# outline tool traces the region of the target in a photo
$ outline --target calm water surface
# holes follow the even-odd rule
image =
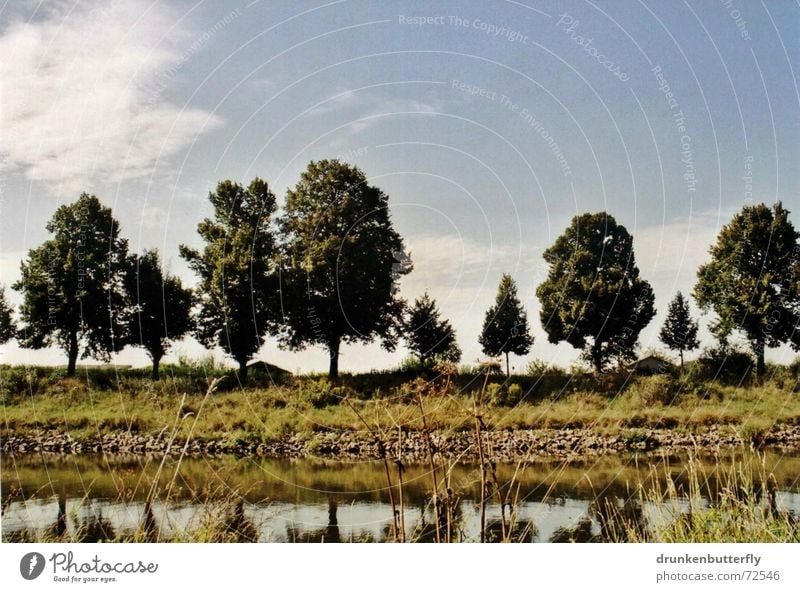
[[[145,532],[151,539],[178,538],[212,524],[224,524],[234,540],[270,542],[310,542],[384,541],[391,538],[392,513],[383,463],[375,462],[216,458],[174,460],[140,456],[47,456],[19,455],[2,457],[2,538],[7,541],[61,535],[85,542]],[[507,489],[515,511],[514,539],[527,542],[602,541],[620,529],[620,519],[645,527],[656,518],[658,508],[640,501],[638,486],[663,487],[668,474],[682,488],[686,486],[686,457],[605,456],[600,459],[573,463],[535,462],[523,467],[508,464],[496,466],[498,484]],[[449,485],[454,497],[453,523],[456,540],[478,541],[480,529],[480,473],[477,465],[459,464],[449,468]],[[432,539],[431,472],[424,466],[407,466],[404,474],[403,503],[406,533],[419,541]],[[775,474],[779,507],[800,514],[800,456],[767,451],[759,468]],[[704,503],[713,503],[719,484],[715,477],[717,469],[726,470],[742,458],[700,458],[700,467],[710,475],[703,485]],[[495,496],[487,506],[487,537],[497,539],[500,533],[500,506]],[[398,497],[396,466],[390,466],[396,502]]]

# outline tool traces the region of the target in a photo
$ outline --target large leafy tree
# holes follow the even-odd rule
[[[635,262],[632,237],[611,215],[602,212],[584,214],[574,217],[570,225],[551,247],[544,251],[544,259],[549,265],[548,277],[536,290],[541,303],[540,319],[551,343],[565,341],[574,347],[582,350],[597,372],[601,372],[611,359],[626,360],[633,358],[639,334],[655,315],[654,296],[650,283],[641,278]]]
[[[13,318],[13,308],[6,302],[5,287],[0,284],[0,344],[4,344],[16,336],[16,327]]]
[[[214,219],[205,219],[198,226],[198,233],[206,245],[202,252],[181,244],[180,251],[200,280],[197,291],[199,303],[195,335],[207,347],[218,345],[237,362],[239,377],[243,382],[247,374],[247,363],[260,348],[266,335],[276,328],[279,318],[279,285],[277,247],[274,230],[271,224],[276,208],[276,200],[267,183],[257,177],[245,189],[239,184],[228,180],[220,182],[208,196],[214,210]]]
[[[83,193],[75,203],[59,207],[46,227],[52,237],[37,248],[30,250],[27,259],[21,264],[21,278],[12,287],[22,293],[20,342],[23,347],[38,349],[53,345],[61,347],[68,355],[67,375],[74,375],[78,356],[108,360],[111,353],[118,351],[126,344],[127,336],[124,323],[125,300],[124,283],[127,260],[127,241],[119,237],[119,224],[113,217],[111,209],[103,206],[95,196]]]
[[[479,340],[485,354],[493,357],[505,354],[507,375],[510,375],[509,354],[524,355],[529,352],[534,340],[531,335],[526,312],[519,299],[516,283],[510,275],[503,273],[494,304],[487,310]]]
[[[720,232],[715,243],[710,249],[711,261],[699,268],[694,297],[701,309],[714,311],[718,317],[714,333],[724,341],[733,331],[739,331],[746,336],[757,359],[757,372],[762,375],[765,370],[765,347],[775,347],[788,341],[796,350],[800,345],[800,336],[797,331],[800,306],[800,272],[798,234],[788,217],[789,212],[779,202],[770,207],[762,204],[744,207]]]
[[[459,362],[462,353],[457,343],[454,330],[449,321],[442,318],[436,302],[426,293],[415,301],[406,314],[404,334],[409,349],[418,359],[421,367],[426,367],[433,361]]]
[[[152,361],[152,379],[159,380],[159,363],[169,349],[173,341],[181,339],[192,329],[191,311],[193,300],[192,292],[183,286],[179,278],[164,272],[156,250],[146,251],[140,256],[131,256],[129,270],[126,279],[126,288],[131,306],[129,313],[129,328],[132,344],[141,346],[147,351]]]
[[[678,351],[682,370],[684,366],[684,352],[699,348],[699,342],[697,338],[698,328],[698,322],[692,318],[688,301],[679,290],[669,305],[667,316],[659,334],[660,340],[671,350]]]
[[[402,324],[403,301],[398,297],[396,282],[412,268],[400,236],[393,228],[388,207],[388,196],[378,188],[368,184],[366,176],[357,167],[334,160],[310,162],[297,185],[287,193],[285,212],[281,225],[285,241],[285,274],[282,289],[285,326],[284,343],[294,350],[317,344],[325,347],[330,355],[329,375],[333,379],[337,376],[341,343],[368,342],[380,337],[385,348],[391,350],[396,346]]]

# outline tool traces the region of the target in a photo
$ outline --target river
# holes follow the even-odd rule
[[[3,541],[65,539],[81,542],[136,537],[140,540],[214,540],[211,533],[224,534],[225,540],[271,542],[365,542],[393,540],[393,518],[385,465],[376,461],[353,462],[222,457],[176,459],[139,455],[5,455],[2,459]],[[606,455],[596,459],[565,462],[540,460],[523,464],[498,464],[494,475],[509,504],[502,515],[498,496],[491,494],[486,505],[484,537],[489,540],[509,539],[522,542],[590,542],[624,538],[625,525],[645,529],[665,513],[644,492],[665,489],[668,479],[677,484],[679,497],[672,511],[687,511],[690,480],[686,456]],[[467,463],[437,468],[437,491],[442,492],[445,479],[449,487],[452,540],[479,541],[480,537],[480,466]],[[403,471],[402,514],[405,539],[425,541],[435,538],[431,471],[427,466],[409,465]],[[777,507],[800,515],[800,454],[770,450],[749,461],[756,475],[773,473]],[[726,474],[743,460],[728,453],[720,457],[706,456],[697,459],[700,504],[713,504]],[[392,495],[399,516],[398,468],[391,462]]]

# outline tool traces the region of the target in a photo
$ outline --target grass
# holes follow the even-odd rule
[[[690,460],[685,467],[684,486],[679,488],[670,475],[664,480],[651,480],[655,485],[648,489],[640,486],[639,505],[650,510],[643,524],[629,520],[621,519],[618,539],[629,542],[704,543],[771,543],[800,542],[800,516],[781,508],[776,495],[777,486],[774,476],[767,470],[762,458],[745,452],[738,461],[722,469],[716,467],[709,472],[698,460]]]
[[[427,421],[441,431],[469,431],[475,428],[470,396],[483,385],[467,376],[427,382],[389,375],[346,377],[336,386],[320,377],[284,377],[280,383],[258,378],[243,387],[218,369],[218,393],[205,397],[210,374],[193,375],[185,369],[166,374],[160,382],[153,382],[137,369],[65,378],[48,369],[0,368],[0,396],[2,400],[0,435],[22,434],[52,430],[70,433],[75,440],[118,431],[157,436],[179,416],[176,437],[184,438],[191,432],[195,438],[229,441],[268,442],[289,434],[307,438],[320,431],[365,430],[364,421],[380,430],[396,429],[398,425],[415,431],[422,428],[416,394],[425,395]],[[756,439],[775,425],[800,424],[800,398],[792,381],[772,379],[742,386],[661,376],[628,376],[603,382],[579,377],[572,386],[541,394],[529,379],[491,377],[486,390],[489,403],[483,415],[487,430],[589,428],[608,435],[634,429],[668,428],[697,433],[713,426],[728,427],[748,439]]]

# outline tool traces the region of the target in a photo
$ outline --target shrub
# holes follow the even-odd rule
[[[43,372],[37,368],[21,366],[2,366],[0,369],[0,394],[12,400],[21,396],[35,394],[40,391],[40,374]]]
[[[693,366],[693,371],[698,372],[700,377],[707,380],[718,380],[723,383],[737,385],[746,383],[754,376],[755,363],[752,357],[747,353],[740,351],[716,347],[704,350],[700,358]]]
[[[487,403],[494,406],[512,406],[516,405],[522,400],[523,394],[522,387],[518,384],[506,384],[490,383],[487,387]]]
[[[631,398],[637,399],[643,406],[664,405],[672,403],[676,393],[674,380],[669,375],[652,375],[653,376],[638,377],[628,389]]]
[[[316,380],[305,380],[300,383],[298,397],[301,404],[307,404],[317,409],[320,409],[341,402],[346,393],[345,387],[333,387],[327,378],[321,378]]]

